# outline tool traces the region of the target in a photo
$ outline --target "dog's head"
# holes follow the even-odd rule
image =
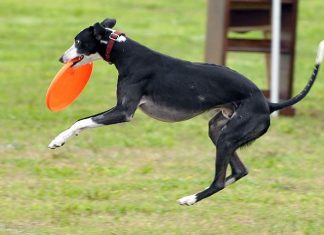
[[[63,63],[67,63],[69,61],[73,60],[75,61],[73,66],[77,67],[78,66],[88,63],[95,60],[102,59],[102,58],[98,52],[101,45],[101,40],[108,37],[113,32],[112,28],[116,25],[116,20],[107,18],[103,22],[94,24],[94,25],[87,28],[81,31],[75,38],[73,45],[60,57],[59,61]]]

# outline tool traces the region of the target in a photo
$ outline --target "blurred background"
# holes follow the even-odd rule
[[[296,114],[293,118],[281,116],[272,120],[272,125],[267,134],[247,148],[239,150],[239,154],[249,169],[249,175],[221,192],[192,207],[180,207],[176,202],[178,198],[198,191],[208,186],[213,176],[215,149],[207,135],[209,115],[203,115],[188,121],[177,123],[165,123],[154,120],[138,111],[131,123],[100,128],[82,133],[79,137],[72,139],[62,148],[53,151],[46,148],[48,143],[60,132],[81,118],[106,110],[115,104],[116,81],[117,73],[115,68],[102,61],[95,62],[93,74],[87,86],[79,98],[69,107],[63,111],[55,113],[48,111],[45,105],[45,94],[52,79],[62,65],[58,61],[59,56],[73,43],[74,36],[83,29],[107,17],[118,19],[115,28],[125,33],[129,37],[157,51],[190,61],[204,61],[207,24],[207,1],[135,0],[50,1],[14,0],[1,0],[0,9],[0,234],[323,234],[324,208],[323,182],[324,156],[324,94],[323,71],[319,72],[318,79],[308,96],[296,106]],[[311,74],[319,41],[324,38],[324,2],[320,0],[299,0],[293,94],[297,94],[303,89]],[[249,78],[262,88],[267,87],[266,70],[264,55],[258,54],[228,52],[226,64]]]

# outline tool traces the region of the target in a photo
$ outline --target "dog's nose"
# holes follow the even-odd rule
[[[59,59],[60,62],[63,63],[63,57],[62,55]]]

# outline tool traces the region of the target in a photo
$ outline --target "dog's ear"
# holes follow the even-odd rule
[[[105,20],[101,22],[101,25],[105,28],[112,28],[114,27],[116,23],[116,19],[114,19],[106,18]]]
[[[104,27],[101,24],[97,23],[93,25],[93,31],[94,35],[97,40],[101,40],[103,37],[106,31]]]

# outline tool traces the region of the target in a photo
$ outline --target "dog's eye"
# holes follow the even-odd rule
[[[81,44],[80,40],[75,40],[75,45],[79,46]]]

